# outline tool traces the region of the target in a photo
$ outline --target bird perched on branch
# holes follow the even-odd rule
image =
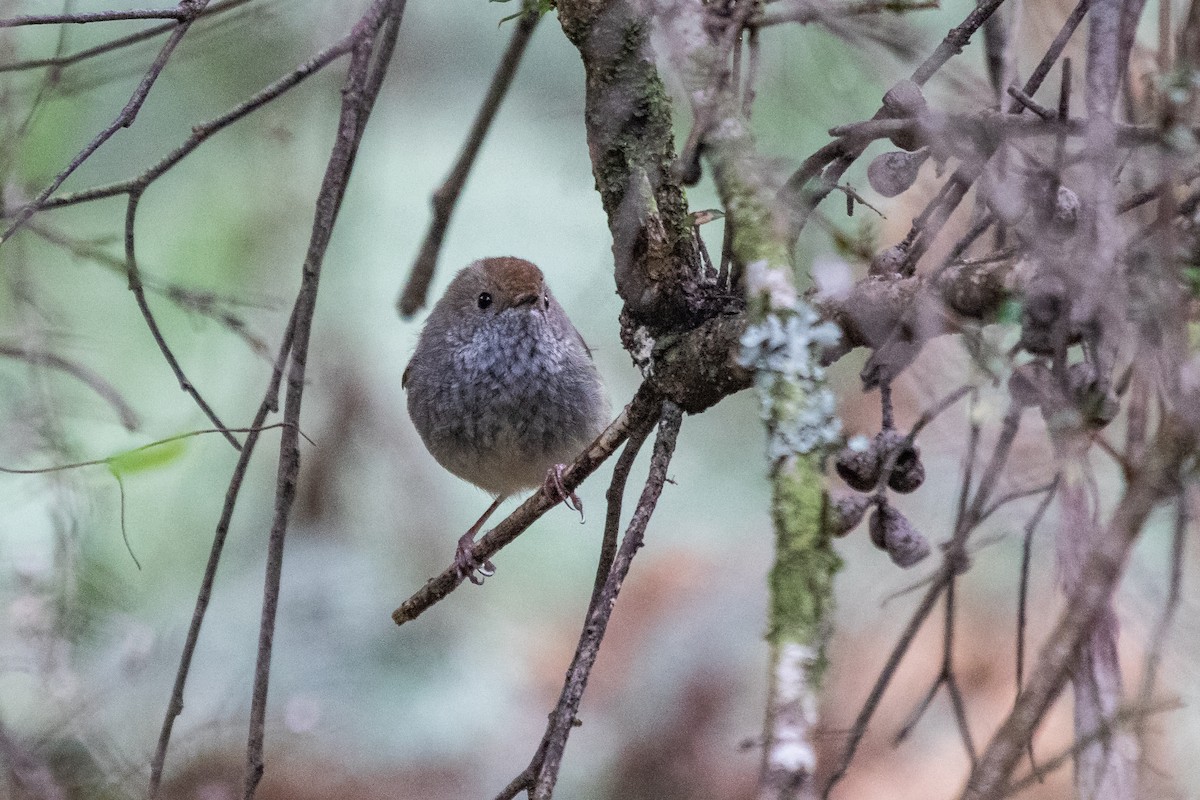
[[[561,477],[564,466],[594,440],[609,422],[610,406],[602,383],[586,344],[544,282],[543,274],[532,262],[512,257],[480,259],[460,271],[431,311],[402,380],[411,419],[430,454],[448,471],[496,496],[494,502],[459,540],[454,562],[461,575],[477,584],[495,571],[490,562],[477,563],[472,554],[475,535],[506,496],[545,484],[552,495],[581,511],[578,497],[564,490]]]

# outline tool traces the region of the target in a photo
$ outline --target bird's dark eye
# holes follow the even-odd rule
[[[489,292],[481,292],[477,299],[477,304],[480,309],[487,309],[492,303],[493,298]]]
[[[550,304],[548,295],[544,295],[542,299],[543,307],[548,310]]]

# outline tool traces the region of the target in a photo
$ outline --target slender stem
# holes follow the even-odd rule
[[[84,24],[94,22],[166,19],[181,21],[191,14],[187,7],[189,2],[181,2],[178,8],[170,9],[150,9],[34,15],[22,15],[10,18],[0,19],[0,29],[24,26],[60,24]]]
[[[140,419],[136,411],[112,384],[99,374],[90,368],[53,353],[33,347],[0,341],[0,356],[21,360],[33,365],[46,366],[68,374],[85,384],[110,405],[116,413],[126,430],[133,431],[139,427]]]
[[[114,120],[91,140],[51,182],[39,194],[33,202],[23,207],[14,220],[0,237],[0,246],[6,241],[40,209],[42,203],[80,166],[119,130],[131,126],[155,83],[165,67],[167,62],[197,16],[202,13],[209,0],[192,0],[186,6],[187,13],[181,16],[172,33],[141,80],[129,100]]]
[[[235,450],[242,450],[242,444],[230,431],[184,373],[182,367],[167,342],[149,306],[137,264],[135,232],[137,211],[141,196],[141,190],[129,193],[125,223],[125,252],[129,289],[133,293],[139,309],[154,340],[175,376],[182,390],[192,397],[205,416],[217,427]]]
[[[267,562],[246,755],[244,800],[253,800],[264,770],[263,753],[268,687],[287,526],[299,476],[300,460],[298,433],[309,344],[322,265],[364,130],[392,55],[405,5],[404,0],[376,0],[354,27],[355,42],[343,89],[339,129],[317,200],[312,232],[302,271],[301,285],[297,298],[292,347],[283,412],[286,425],[280,443],[274,516],[268,543]]]
[[[647,419],[656,419],[661,400],[656,390],[645,382],[615,421],[563,472],[562,485],[568,493],[576,488],[620,447],[633,430],[644,424]],[[482,564],[513,541],[541,516],[558,505],[559,500],[540,490],[528,498],[504,520],[477,541],[472,551],[475,560]],[[406,600],[393,612],[392,617],[398,626],[411,621],[459,587],[464,580],[458,569],[452,564],[441,573],[427,581],[425,585]]]
[[[397,302],[397,308],[402,317],[408,318],[425,305],[430,284],[433,278],[442,244],[458,199],[469,175],[484,140],[511,85],[528,44],[542,16],[536,4],[526,1],[524,9],[517,22],[511,38],[456,161],[449,174],[432,197],[433,217],[418,255],[412,266],[408,280]]]
[[[568,672],[558,704],[550,716],[545,747],[537,777],[529,791],[530,800],[549,800],[556,782],[562,757],[589,676],[597,656],[619,593],[630,568],[633,557],[643,544],[644,534],[666,480],[682,418],[682,411],[670,401],[663,401],[661,420],[647,479],[637,506],[601,593],[599,601],[590,607],[574,658]]]
[[[232,474],[216,529],[182,651],[172,690],[154,754],[151,761],[151,773],[147,796],[148,800],[155,800],[159,795],[166,756],[175,722],[184,707],[184,692],[204,619],[212,597],[213,588],[237,501],[254,451],[267,415],[278,408],[278,395],[293,340],[295,313],[295,307],[284,332],[269,383],[252,423]]]

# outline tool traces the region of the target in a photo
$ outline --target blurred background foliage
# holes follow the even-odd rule
[[[455,539],[489,499],[441,470],[424,451],[407,417],[400,380],[420,324],[398,320],[392,304],[429,221],[428,197],[450,166],[508,37],[512,5],[411,0],[388,81],[367,132],[323,274],[304,412],[304,472],[288,545],[271,689],[265,798],[490,797],[529,761],[560,686],[590,591],[610,465],[583,487],[587,525],[565,510],[550,513],[496,560],[500,572],[482,588],[467,587],[401,630],[388,613],[451,558]],[[121,533],[119,485],[105,465],[0,479],[0,719],[8,736],[53,770],[72,797],[123,798],[140,794],[235,454],[217,435],[189,437],[158,463],[122,473],[128,550]],[[685,423],[672,476],[615,616],[568,750],[559,794],[579,798],[751,798],[765,690],[765,577],[772,551],[757,406],[746,392]],[[159,291],[149,299],[188,375],[230,426],[247,424],[259,400],[298,279],[318,188],[335,127],[341,69],[336,65],[205,144],[146,192],[137,225],[140,266]],[[110,380],[141,418],[134,432],[78,380],[15,359],[0,359],[0,466],[31,468],[104,457],[208,425],[167,369],[127,289],[120,261],[124,201],[115,199],[37,215],[34,226],[0,247],[0,341],[49,350]],[[591,345],[617,407],[628,399],[639,378],[618,342],[609,235],[590,171],[581,113],[584,92],[579,58],[550,15],[543,21],[461,199],[441,259],[435,296],[458,267],[480,256],[517,254],[537,263]],[[363,4],[255,0],[190,32],[138,116],[65,184],[68,191],[130,177],[169,152],[195,125],[226,110],[339,36]],[[210,800],[238,795],[275,467],[268,433],[243,492],[168,761],[170,797]],[[877,40],[841,38],[817,26],[766,29],[754,129],[782,178],[824,141],[827,127],[871,116],[884,90],[970,8],[961,0],[875,28]],[[0,156],[6,208],[34,195],[122,106],[162,40],[70,66],[48,83],[44,69],[2,74]],[[934,621],[905,662],[841,797],[928,797],[953,790],[968,766],[943,696],[898,750],[889,741],[937,671],[942,633]],[[857,532],[846,539],[822,740],[830,761],[911,608],[914,595],[892,596],[921,577],[897,570]],[[1019,531],[1032,506],[1018,504],[989,521],[961,602],[958,664],[977,742],[1011,703]],[[914,208],[870,195],[860,170],[849,177],[888,217],[827,205],[828,223],[805,234],[798,263],[863,274],[862,255],[904,233]],[[967,417],[957,406],[922,439],[932,479],[902,507],[935,540],[948,536]],[[897,387],[902,425],[947,390],[981,376],[956,342],[933,344]],[[1125,644],[1135,653],[1162,595],[1167,521],[1152,528],[1126,586]],[[8,29],[0,34],[2,63],[79,49],[143,27],[146,23]],[[849,433],[877,430],[876,398],[860,396],[854,355],[833,370]],[[1197,690],[1195,604],[1185,605],[1169,674],[1186,699]],[[1200,733],[1185,711],[1148,758],[1195,789],[1197,779],[1173,761]],[[1037,420],[1032,420],[1008,486],[1028,486],[1051,474]],[[1032,639],[1056,602],[1048,541],[1035,546]],[[1054,0],[1026,2],[1031,42],[1050,37],[1066,9]],[[951,96],[986,95],[974,49],[952,71]],[[1058,709],[1039,742],[1048,752],[1070,741],[1069,709]],[[45,2],[0,2],[2,15],[55,11]],[[987,388],[975,413],[998,420],[1004,398]],[[1028,796],[1062,797],[1068,777],[1061,771]],[[719,205],[707,182],[689,193],[693,210]],[[720,221],[705,227],[711,251],[720,252]],[[1100,485],[1114,485],[1116,473],[1100,463]]]

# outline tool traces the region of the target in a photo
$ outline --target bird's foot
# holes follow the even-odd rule
[[[490,577],[495,574],[495,567],[490,560],[485,560],[481,565],[475,557],[473,551],[475,530],[470,530],[459,539],[454,558],[454,566],[460,576],[476,585],[482,585],[486,577]]]
[[[566,464],[556,464],[547,471],[544,487],[547,495],[556,502],[563,502],[570,510],[580,513],[581,525],[584,521],[583,506],[582,501],[574,491],[568,492],[563,482],[563,474],[566,468]]]

